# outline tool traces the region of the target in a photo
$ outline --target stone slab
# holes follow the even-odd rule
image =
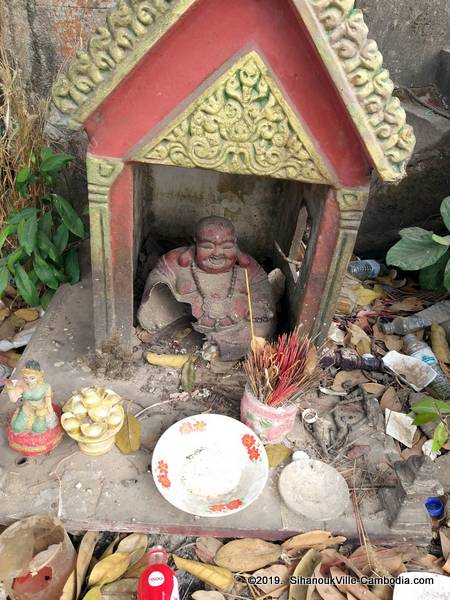
[[[184,402],[170,400],[169,395],[177,390],[179,374],[176,370],[153,367],[142,362],[131,379],[106,381],[80,369],[77,358],[85,356],[93,346],[92,305],[90,285],[84,283],[74,286],[65,286],[60,289],[26,351],[22,361],[33,358],[40,362],[53,388],[56,401],[64,404],[72,390],[92,384],[111,387],[129,401],[132,413],[153,405],[142,419],[143,439],[142,450],[127,457],[114,448],[106,455],[94,458],[83,455],[74,441],[67,437],[50,455],[25,459],[8,448],[6,437],[6,418],[11,409],[4,393],[0,398],[0,523],[8,524],[17,519],[39,513],[51,513],[60,516],[69,531],[90,530],[137,531],[191,535],[212,535],[220,537],[238,537],[255,536],[270,539],[282,539],[301,531],[326,528],[353,538],[357,537],[355,521],[352,512],[328,523],[310,521],[288,510],[282,503],[277,488],[279,469],[274,469],[261,497],[250,507],[234,515],[217,518],[198,518],[178,510],[164,500],[155,487],[150,471],[152,450],[163,431],[178,419],[206,411],[216,412],[238,417],[242,383],[236,386],[231,375],[220,376],[200,373],[204,386],[213,390],[210,395]],[[372,540],[384,543],[397,543],[404,540],[428,543],[422,531],[407,531],[404,536],[390,532],[381,505],[368,502],[362,508],[363,521]],[[324,502],[333,502],[330,495]],[[219,395],[213,387],[221,390]]]

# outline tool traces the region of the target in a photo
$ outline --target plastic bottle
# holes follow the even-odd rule
[[[361,280],[370,279],[375,279],[379,275],[381,271],[385,269],[383,265],[378,262],[374,260],[360,260],[349,262],[347,270],[351,275]]]
[[[440,398],[445,399],[450,398],[450,381],[445,375],[441,369],[438,360],[430,347],[425,342],[418,340],[414,334],[406,334],[403,339],[405,353],[419,359],[423,362],[431,367],[437,374],[436,378],[428,385]]]
[[[370,371],[377,371],[381,372],[385,371],[383,362],[370,354],[366,354],[361,357],[354,355],[345,355],[340,352],[334,352],[336,353],[324,355],[319,362],[320,366],[324,369],[333,366],[341,368],[346,371],[360,369]]]
[[[147,553],[148,562],[149,566],[144,570],[139,579],[138,584],[137,600],[179,600],[178,583],[174,571],[167,565],[168,559],[168,555],[162,546],[156,546]]]
[[[442,301],[414,315],[406,317],[396,317],[392,322],[383,324],[382,329],[385,334],[392,334],[405,335],[429,327],[433,322],[442,323],[450,320],[450,301]]]

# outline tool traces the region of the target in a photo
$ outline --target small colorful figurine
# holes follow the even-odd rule
[[[16,409],[9,422],[8,429],[8,441],[11,448],[24,455],[36,455],[49,453],[60,442],[63,435],[63,430],[59,421],[61,410],[58,406],[52,403],[52,393],[51,386],[44,381],[44,374],[38,362],[34,360],[28,360],[21,372],[22,378],[17,381],[5,380],[5,388],[11,402],[16,403],[21,400],[22,405]]]

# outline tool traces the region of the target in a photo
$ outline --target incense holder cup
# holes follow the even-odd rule
[[[272,407],[259,401],[253,393],[248,385],[246,385],[241,401],[240,409],[241,421],[255,432],[261,439],[265,443],[279,443],[291,432],[294,427],[298,409],[296,405],[291,405],[284,407]]]

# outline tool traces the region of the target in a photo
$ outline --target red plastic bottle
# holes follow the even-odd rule
[[[168,555],[162,546],[156,546],[147,553],[148,563],[149,565],[141,575],[138,582],[138,587],[137,600],[179,600],[179,596],[178,583],[174,571],[167,565],[168,559]]]

